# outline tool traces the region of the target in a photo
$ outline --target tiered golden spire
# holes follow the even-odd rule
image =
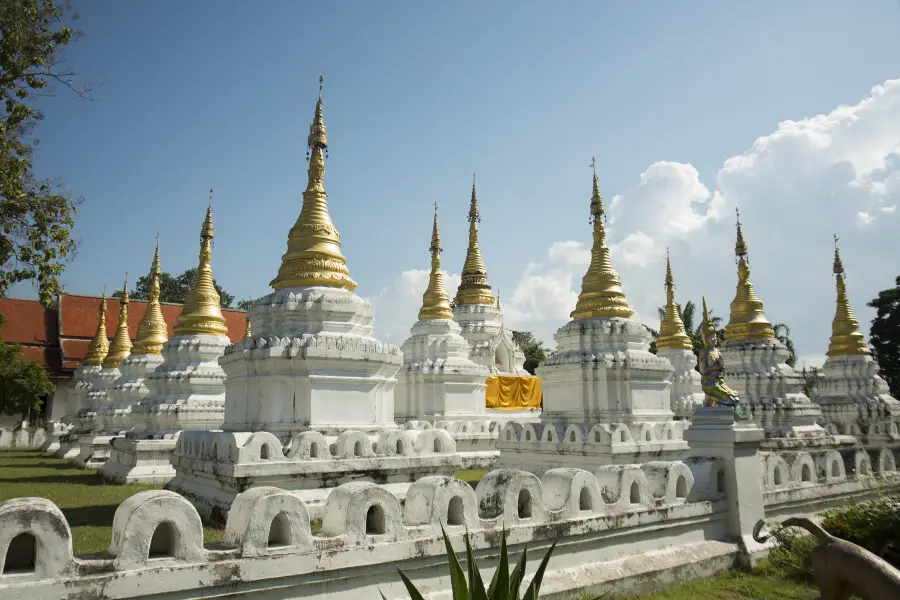
[[[596,172],[596,161],[592,157],[593,179],[593,187],[590,208],[590,222],[593,227],[593,243],[591,253],[591,261],[587,272],[583,278],[582,287],[575,310],[571,313],[571,317],[576,320],[600,317],[612,317],[629,318],[633,315],[621,286],[620,277],[611,264],[610,251],[606,242],[606,234],[604,225],[605,209],[599,190],[598,178]]]
[[[251,323],[249,316],[246,319],[244,337],[244,339],[248,339],[252,336],[252,332]]]
[[[121,360],[125,359],[129,356],[132,346],[128,326],[128,310],[129,298],[127,286],[127,272],[122,295],[119,299],[120,306],[117,326],[115,334],[106,356],[102,362],[102,368],[117,368]]]
[[[739,212],[736,207],[736,236],[735,253],[738,260],[738,281],[735,298],[732,302],[729,322],[725,328],[726,339],[730,341],[771,339],[775,337],[774,331],[764,312],[763,303],[756,294],[750,279],[749,261],[747,247],[743,236]]]
[[[693,350],[693,344],[690,338],[686,333],[684,323],[679,313],[674,297],[675,286],[672,274],[669,254],[667,250],[666,275],[665,279],[666,297],[665,315],[661,322],[657,343],[657,350],[678,350],[682,349]]]
[[[99,322],[95,335],[90,342],[83,363],[86,366],[101,366],[103,361],[109,350],[109,342],[106,330],[106,314],[107,310],[106,291],[104,286],[103,296],[99,308]]]
[[[132,350],[132,355],[161,355],[162,346],[168,339],[168,327],[162,313],[159,300],[160,294],[160,282],[159,236],[157,235],[156,249],[150,272],[150,297],[143,316],[138,326],[137,335]]]
[[[495,303],[479,244],[478,224],[481,220],[478,207],[474,174],[468,219],[469,224],[469,239],[464,266],[461,276],[461,281],[454,300],[456,305],[473,305],[478,304],[491,305]]]
[[[186,297],[183,309],[173,329],[174,335],[184,335],[195,334],[219,336],[227,336],[228,332],[220,306],[220,297],[215,288],[211,268],[211,249],[214,232],[211,207],[213,191],[211,188],[209,205],[201,231],[201,246],[198,266],[192,286]]]
[[[838,239],[835,234],[834,239],[835,246],[833,270],[836,277],[837,295],[836,313],[832,325],[832,331],[827,356],[869,355],[870,351],[866,344],[864,336],[859,329],[859,323],[852,312],[847,295],[845,281],[845,274],[837,243]]]
[[[309,157],[308,184],[303,196],[303,203],[300,215],[289,233],[287,252],[283,256],[282,262],[277,277],[269,284],[276,289],[309,286],[321,286],[347,289],[352,292],[358,285],[350,278],[345,258],[341,253],[340,235],[329,215],[327,204],[327,193],[324,187],[324,159],[327,155],[328,142],[323,117],[322,90],[323,79],[320,75],[319,98],[317,102],[313,121],[308,138]]]
[[[418,315],[418,320],[433,319],[453,319],[453,313],[449,303],[449,296],[444,287],[440,259],[440,254],[442,250],[438,226],[437,202],[434,207],[434,216],[432,236],[430,249],[431,257],[431,268],[428,286],[423,296],[423,303]]]

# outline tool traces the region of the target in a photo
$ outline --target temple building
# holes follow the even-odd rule
[[[190,496],[201,515],[217,520],[227,514],[236,496],[247,487],[272,486],[290,490],[307,504],[313,517],[320,519],[326,498],[336,486],[349,481],[387,484],[402,498],[413,481],[427,475],[451,476],[462,464],[452,436],[443,429],[403,430],[394,421],[395,386],[404,358],[399,348],[379,341],[373,336],[374,312],[370,303],[354,293],[357,284],[350,276],[337,229],[329,216],[324,182],[327,141],[320,79],[319,95],[307,142],[309,150],[308,180],[299,217],[288,234],[287,249],[272,285],[273,292],[255,301],[249,310],[252,336],[228,347],[219,362],[227,375],[223,431],[184,431],[179,438],[171,462],[177,472],[166,488]]]
[[[687,444],[683,439],[684,421],[674,421],[670,398],[674,368],[667,359],[649,352],[652,335],[646,326],[634,320],[618,274],[611,263],[604,222],[605,210],[595,169],[590,207],[593,236],[591,259],[571,321],[559,329],[555,337],[559,349],[536,369],[544,388],[543,411],[539,423],[510,423],[501,431],[498,446],[501,452],[499,467],[520,468],[539,475],[552,468],[569,467],[591,469],[642,462],[654,456],[656,468],[665,471],[687,469],[679,460],[687,454]],[[634,478],[639,488],[645,485],[646,477],[638,466],[624,470],[611,469],[608,476]]]
[[[755,421],[765,432],[767,439],[771,441],[787,438],[808,443],[826,443],[826,432],[817,422],[821,417],[821,410],[803,392],[804,381],[801,374],[788,365],[789,351],[776,337],[772,326],[765,315],[763,303],[757,295],[750,279],[749,255],[738,213],[735,250],[738,268],[738,280],[735,297],[731,304],[730,317],[725,329],[725,339],[720,350],[725,363],[725,378],[728,385],[739,393],[741,403],[750,406]]]
[[[110,393],[120,375],[119,363],[129,356],[132,345],[128,327],[128,301],[127,276],[119,303],[119,314],[114,337],[101,364],[101,369],[93,376],[92,387],[87,396],[87,406],[78,411],[78,415],[86,432],[79,440],[80,452],[74,459],[76,465],[83,468],[97,468],[109,458],[109,446],[111,437],[106,430],[106,420],[112,399]]]
[[[175,475],[168,459],[182,431],[218,429],[224,418],[225,374],[218,362],[230,340],[220,305],[220,297],[214,286],[211,265],[214,230],[212,216],[212,190],[210,190],[210,203],[201,229],[199,262],[191,288],[186,297],[184,307],[175,324],[172,337],[161,345],[162,361],[155,370],[145,375],[144,384],[151,392],[131,408],[130,416],[134,426],[125,436],[114,439],[112,455],[102,474],[107,478],[120,483],[165,483]]]
[[[431,267],[428,286],[423,296],[423,302],[410,336],[402,345],[403,361],[395,394],[395,415],[397,420],[412,428],[437,426],[449,430],[457,442],[457,449],[464,457],[464,468],[483,468],[492,465],[499,455],[494,446],[486,414],[485,395],[488,368],[471,360],[469,343],[460,334],[460,327],[454,319],[448,295],[444,287],[440,258],[442,250],[438,226],[437,204],[435,206],[430,251]]]
[[[666,293],[666,301],[664,317],[661,322],[657,339],[657,356],[665,358],[670,362],[675,370],[673,375],[670,400],[671,408],[677,419],[689,420],[695,407],[703,405],[704,394],[701,388],[700,375],[696,368],[698,359],[694,353],[692,341],[686,332],[684,323],[675,300],[675,285],[671,267],[671,261],[667,250],[665,283]]]
[[[534,416],[540,408],[541,396],[540,380],[529,376],[524,367],[525,355],[514,341],[511,332],[504,325],[503,314],[499,301],[493,294],[479,244],[479,232],[478,225],[481,221],[474,177],[468,216],[469,227],[468,244],[459,286],[452,305],[454,318],[461,327],[461,335],[469,342],[471,360],[489,369],[490,377],[487,382],[486,403],[490,412],[506,418]]]
[[[818,384],[819,395],[818,402],[824,415],[822,423],[831,434],[853,436],[863,447],[878,448],[887,444],[896,445],[900,440],[898,425],[900,418],[900,403],[890,395],[887,384],[878,374],[879,366],[873,358],[851,308],[847,294],[844,268],[835,237],[833,270],[836,280],[836,310],[832,325],[832,333],[823,370],[824,376]]]

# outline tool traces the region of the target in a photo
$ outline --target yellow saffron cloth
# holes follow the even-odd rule
[[[486,407],[492,409],[510,410],[531,409],[541,409],[542,391],[541,381],[538,377],[530,376],[491,376],[487,378],[486,401]]]

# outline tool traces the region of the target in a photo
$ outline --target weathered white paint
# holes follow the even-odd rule
[[[513,376],[526,376],[530,374],[524,370],[525,354],[514,342],[511,331],[504,326],[502,309],[496,305],[473,304],[454,305],[454,318],[461,328],[461,334],[470,344],[470,356],[473,361],[489,369],[492,375]]]
[[[667,360],[672,364],[674,371],[671,381],[670,396],[670,406],[677,419],[689,420],[695,408],[703,405],[704,395],[701,385],[699,373],[696,369],[698,359],[692,350],[682,349],[665,349],[657,351],[657,355]]]

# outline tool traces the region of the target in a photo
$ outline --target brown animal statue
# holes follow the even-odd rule
[[[848,600],[854,595],[864,600],[900,600],[900,572],[878,556],[859,546],[831,535],[819,525],[809,519],[793,517],[781,522],[779,530],[794,526],[804,529],[816,537],[819,543],[811,549],[811,560],[816,580],[820,593],[820,600]],[[762,544],[771,538],[774,534],[762,534],[764,523],[761,519],[753,529],[753,539]]]

